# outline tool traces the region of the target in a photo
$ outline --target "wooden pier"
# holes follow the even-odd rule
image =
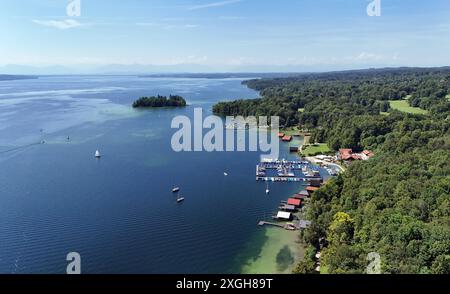
[[[271,226],[281,228],[286,230],[293,231],[298,230],[298,227],[295,226],[291,224],[282,224],[270,222],[262,221],[261,221],[257,224],[260,226]]]
[[[264,226],[268,225],[269,226],[273,226],[282,228],[286,227],[284,225],[271,222],[261,221],[257,224],[260,226]]]

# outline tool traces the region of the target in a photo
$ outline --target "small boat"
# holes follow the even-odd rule
[[[178,196],[177,199],[177,203],[180,203],[184,201],[186,199],[183,197]]]
[[[95,153],[95,158],[101,158],[101,155],[98,149]]]
[[[224,176],[228,176],[228,173],[224,172]]]
[[[180,188],[178,187],[174,187],[172,190],[173,193],[179,192],[180,190]]]
[[[266,182],[266,194],[269,194],[270,192],[268,182]]]

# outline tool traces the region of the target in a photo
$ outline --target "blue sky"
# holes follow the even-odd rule
[[[381,17],[368,17],[366,10],[369,0],[129,0],[81,0],[81,17],[69,17],[66,13],[67,0],[0,0],[0,65],[12,64],[35,65],[39,66],[58,65],[77,67],[100,66],[110,64],[148,64],[174,67],[195,64],[214,71],[235,71],[321,70],[355,68],[363,68],[371,66],[433,66],[450,65],[450,0],[381,0]]]

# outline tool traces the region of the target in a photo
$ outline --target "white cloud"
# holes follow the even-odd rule
[[[58,29],[63,30],[69,29],[82,26],[83,25],[79,22],[75,20],[71,19],[67,19],[65,20],[33,20],[33,22],[40,25],[54,28]]]
[[[192,6],[187,10],[195,10],[211,8],[224,6],[240,2],[243,0],[227,0],[225,1],[216,2],[205,4]]]
[[[350,58],[359,61],[370,61],[381,60],[385,58],[381,55],[372,53],[365,52],[361,52],[360,54],[354,57],[352,57]]]

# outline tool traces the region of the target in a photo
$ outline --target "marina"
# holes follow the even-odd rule
[[[276,182],[306,182],[309,181],[305,178],[281,177],[256,177],[256,181]]]
[[[285,160],[265,161],[264,160],[256,166],[256,181],[275,182],[295,182],[310,183],[317,182],[321,183],[323,179],[320,173],[319,167],[312,164],[307,161],[289,161]]]

